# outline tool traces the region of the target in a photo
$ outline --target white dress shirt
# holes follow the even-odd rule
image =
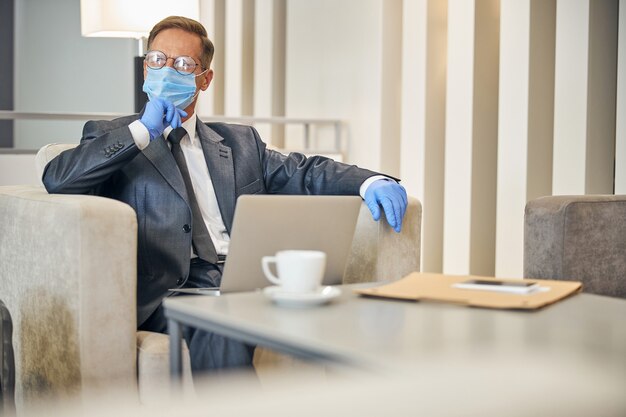
[[[221,255],[227,255],[230,238],[228,234],[222,218],[208,168],[196,130],[197,116],[193,115],[181,125],[189,133],[181,140],[180,144],[183,151],[191,179],[195,195],[207,229],[213,241],[217,253]],[[150,142],[149,130],[137,119],[129,125],[132,137],[140,150],[144,149]],[[359,192],[362,198],[370,184],[379,179],[390,179],[380,174],[366,179],[361,186]],[[169,125],[162,134],[166,138],[172,129]]]

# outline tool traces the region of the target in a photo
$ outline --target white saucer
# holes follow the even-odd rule
[[[318,291],[307,293],[296,293],[284,291],[278,286],[270,286],[263,289],[263,293],[274,302],[279,305],[289,307],[306,307],[324,304],[339,296],[341,293],[341,289],[331,286],[320,287]]]

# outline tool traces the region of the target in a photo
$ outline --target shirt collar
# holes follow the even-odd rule
[[[184,127],[188,133],[188,135],[192,145],[196,145],[196,126],[197,116],[194,114],[192,114],[191,117],[182,124],[182,127]]]

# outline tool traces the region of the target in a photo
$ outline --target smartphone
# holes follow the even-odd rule
[[[169,289],[167,290],[175,293],[178,293],[198,295],[219,296],[220,294],[220,287],[207,287],[205,288],[177,288]]]
[[[520,294],[528,294],[537,291],[540,287],[536,282],[523,280],[517,281],[506,281],[490,280],[473,279],[454,284],[453,287],[465,289],[493,291]]]

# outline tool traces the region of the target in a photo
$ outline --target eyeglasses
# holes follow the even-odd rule
[[[152,69],[160,69],[164,67],[169,59],[174,60],[173,67],[176,71],[182,75],[189,75],[193,74],[197,66],[199,66],[192,57],[187,56],[171,57],[167,57],[163,52],[156,50],[146,52],[145,61],[147,66]]]

